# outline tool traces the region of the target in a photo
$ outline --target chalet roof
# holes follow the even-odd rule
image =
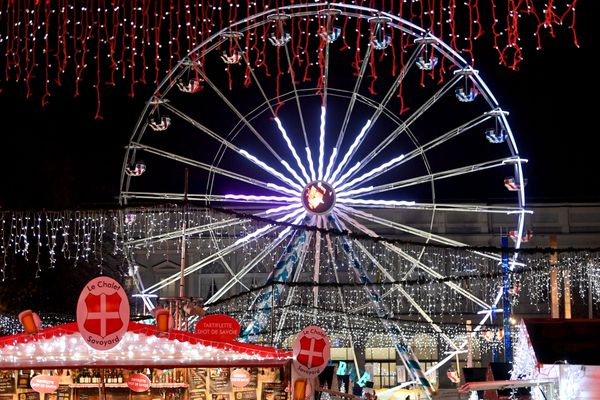
[[[278,349],[234,341],[211,341],[202,339],[198,334],[183,331],[171,330],[164,334],[157,332],[156,326],[130,322],[127,331],[116,346],[108,350],[96,350],[88,345],[79,331],[77,323],[70,323],[44,329],[33,335],[22,333],[10,336],[0,337],[0,369],[41,369],[95,367],[116,367],[137,368],[152,366],[165,368],[170,367],[254,366],[275,366],[284,364],[292,359],[292,353]]]

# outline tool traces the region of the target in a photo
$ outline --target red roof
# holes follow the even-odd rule
[[[84,366],[121,367],[141,367],[145,366],[178,367],[240,365],[246,366],[257,365],[281,365],[291,360],[293,353],[279,349],[234,341],[211,341],[203,339],[196,333],[174,330],[170,330],[168,334],[158,333],[155,326],[130,322],[126,333],[117,346],[108,350],[97,350],[87,345],[79,331],[77,323],[70,323],[44,329],[33,335],[22,333],[10,336],[0,337],[0,369],[39,368],[75,368]]]

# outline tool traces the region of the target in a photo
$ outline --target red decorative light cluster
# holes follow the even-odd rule
[[[41,91],[41,104],[47,103],[53,89],[64,84],[72,85],[75,96],[79,95],[83,84],[94,89],[98,102],[96,117],[101,118],[100,102],[105,85],[126,85],[132,97],[138,84],[157,84],[193,49],[213,34],[246,16],[295,2],[291,0],[259,0],[255,1],[217,0],[210,2],[195,0],[92,0],[83,2],[72,0],[7,0],[0,2],[0,72],[5,76],[0,82],[0,89],[10,81],[22,82],[28,98]],[[502,65],[515,69],[523,58],[523,29],[529,29],[537,48],[541,48],[543,37],[554,37],[559,26],[564,25],[571,29],[575,46],[578,42],[575,30],[575,7],[577,0],[509,0],[504,2],[469,0],[459,2],[455,0],[355,0],[352,4],[378,9],[421,26],[473,59],[475,40],[488,35]],[[272,37],[266,26],[252,28],[243,39],[244,57],[233,45],[234,39],[221,44],[223,57],[231,62],[245,59],[269,73],[265,52],[269,40],[279,48],[287,43],[295,61],[293,67],[300,69],[296,76],[305,80],[309,79],[309,64],[323,66],[322,52],[310,52],[305,48],[308,42],[303,33],[309,24],[308,20],[305,27],[300,23],[287,27],[289,34]],[[321,35],[339,35],[343,43],[340,49],[357,49],[357,44],[346,42],[349,17],[340,17],[340,32],[330,31],[324,26]],[[393,32],[391,37],[383,36],[377,42],[380,47],[394,47]],[[395,65],[402,62],[402,51],[392,50]],[[246,85],[251,84],[248,72],[250,67],[246,67]],[[356,61],[358,69],[361,60],[357,50]],[[401,38],[394,46],[406,45]],[[254,19],[248,19],[247,24],[251,25]],[[373,55],[370,62],[376,62]]]

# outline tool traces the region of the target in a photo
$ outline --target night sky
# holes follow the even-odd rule
[[[0,137],[1,165],[0,206],[4,209],[43,208],[50,209],[66,209],[116,206],[125,147],[146,101],[154,88],[150,85],[137,85],[135,97],[128,96],[129,87],[107,87],[103,89],[102,108],[103,119],[94,119],[96,108],[95,92],[87,86],[76,99],[68,84],[53,92],[48,105],[42,107],[39,94],[26,99],[22,83],[2,82],[0,97]],[[577,30],[580,47],[576,47],[567,27],[557,32],[557,38],[545,41],[543,50],[537,52],[529,46],[517,72],[499,65],[494,51],[486,45],[477,51],[476,67],[504,109],[510,112],[509,120],[516,137],[522,157],[529,159],[527,195],[529,202],[600,202],[600,184],[598,159],[599,139],[597,97],[600,92],[598,66],[595,62],[599,48],[594,24],[599,14],[598,1],[578,1],[577,16]]]

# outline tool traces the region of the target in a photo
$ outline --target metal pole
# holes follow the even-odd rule
[[[183,326],[183,300],[185,293],[185,277],[184,273],[185,269],[186,245],[186,240],[187,212],[188,188],[188,176],[189,172],[188,168],[185,168],[184,187],[183,217],[183,221],[181,243],[181,252],[180,275],[179,294],[179,298],[177,301],[176,314],[177,329],[181,330]]]
[[[552,318],[560,318],[560,309],[558,291],[559,293],[558,282],[558,271],[557,267],[558,255],[557,253],[550,253],[550,263],[551,267],[550,274],[550,286],[551,314]],[[550,247],[554,249],[557,248],[557,238],[555,235],[551,235],[550,240]]]
[[[593,284],[591,272],[591,261],[588,261],[588,266],[587,270],[588,278],[588,317],[589,319],[593,319]]]
[[[472,347],[472,323],[471,319],[466,321],[467,343],[467,368],[471,368],[473,366],[472,359],[473,354]]]
[[[504,340],[505,351],[504,354],[505,362],[512,363],[513,359],[511,335],[511,326],[510,321],[511,311],[511,307],[509,295],[509,265],[508,254],[506,250],[508,247],[508,236],[504,234],[501,237],[501,245],[503,250],[502,255],[502,265],[503,287],[503,318]]]

